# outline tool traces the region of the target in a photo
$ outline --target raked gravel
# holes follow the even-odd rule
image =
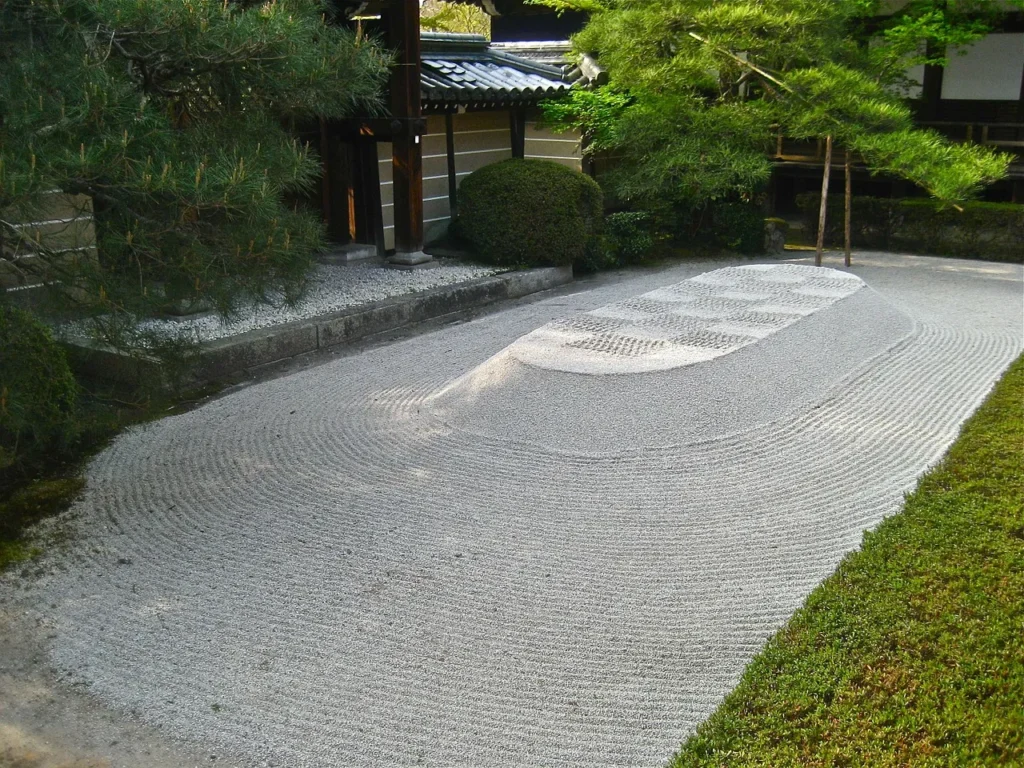
[[[50,631],[49,656],[60,679],[86,687],[99,701],[244,765],[325,768],[332,766],[658,766],[711,713],[767,638],[880,519],[899,510],[903,495],[942,453],[1022,345],[1022,272],[1019,266],[858,253],[852,270],[865,287],[761,339],[711,361],[656,372],[592,375],[538,368],[498,353],[538,327],[693,278],[722,264],[689,264],[514,308],[244,389],[196,410],[130,431],[92,462],[87,492],[70,517],[80,536],[75,551],[19,591],[10,584],[0,592]]]
[[[228,318],[212,313],[191,317],[149,320],[142,323],[142,328],[172,337],[183,336],[202,342],[233,336],[250,331],[323,316],[361,305],[494,275],[506,270],[493,267],[466,264],[446,259],[437,259],[435,264],[428,268],[409,270],[389,268],[375,261],[359,262],[342,265],[318,265],[312,272],[308,289],[300,301],[290,306],[283,301],[283,296],[271,296],[271,303],[244,307]]]

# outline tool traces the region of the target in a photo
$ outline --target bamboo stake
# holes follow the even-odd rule
[[[844,234],[845,246],[845,267],[851,267],[851,232],[852,198],[851,163],[849,150],[845,150],[845,230]]]
[[[827,213],[827,202],[832,154],[832,137],[830,135],[826,137],[826,144],[823,177],[817,241],[815,260],[815,266],[822,266],[822,261]]]

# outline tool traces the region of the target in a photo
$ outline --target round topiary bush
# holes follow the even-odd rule
[[[459,189],[459,215],[456,233],[472,246],[479,257],[487,262],[504,266],[568,265],[582,261],[600,229],[603,213],[603,196],[600,186],[589,176],[551,161],[511,159],[481,168],[464,179]]]
[[[0,304],[0,476],[28,459],[33,459],[48,451],[62,449],[73,433],[77,387],[63,351],[54,340],[49,329],[26,312]]]

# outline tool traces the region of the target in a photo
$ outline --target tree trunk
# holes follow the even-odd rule
[[[815,266],[821,266],[824,246],[824,242],[827,213],[827,204],[829,183],[832,155],[832,138],[830,135],[826,137],[826,146],[820,207],[818,229],[817,243],[815,261]]]
[[[845,151],[845,217],[844,234],[845,256],[845,267],[851,267],[851,231],[852,197],[851,162],[849,149]]]

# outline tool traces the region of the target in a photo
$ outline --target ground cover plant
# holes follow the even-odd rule
[[[1024,384],[1024,356],[1012,366],[939,465],[923,477],[902,511],[865,536],[862,549],[848,556],[748,667],[739,685],[671,760],[671,768],[698,766],[964,766],[1024,764],[1024,644],[1020,643],[1024,620]]]

